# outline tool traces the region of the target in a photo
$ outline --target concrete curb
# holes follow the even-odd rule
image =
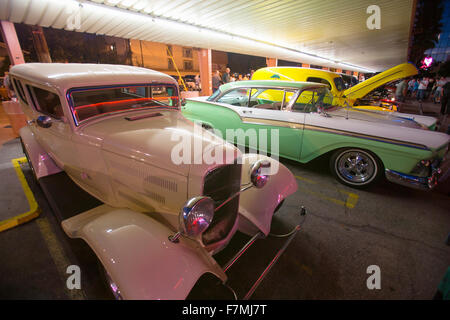
[[[22,171],[20,165],[22,163],[26,163],[27,159],[24,157],[20,158],[12,159],[11,161],[13,165],[20,182],[25,195],[27,199],[29,204],[30,210],[24,213],[8,219],[0,221],[0,232],[10,229],[38,217],[41,211],[28,184]]]

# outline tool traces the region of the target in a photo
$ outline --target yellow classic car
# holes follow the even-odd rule
[[[397,110],[396,106],[391,104],[369,105],[359,105],[358,101],[363,99],[369,93],[383,85],[396,80],[416,75],[418,72],[415,66],[409,63],[403,63],[376,75],[347,89],[341,74],[329,71],[317,69],[294,67],[268,67],[259,69],[252,75],[252,80],[276,80],[316,82],[327,84],[331,92],[336,100],[336,104],[342,106],[350,106],[354,108],[364,110],[393,112]]]

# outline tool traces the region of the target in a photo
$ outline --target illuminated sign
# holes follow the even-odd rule
[[[429,57],[425,57],[421,62],[422,64],[420,68],[422,69],[426,69],[430,67],[431,66],[433,62],[433,58],[431,56]]]

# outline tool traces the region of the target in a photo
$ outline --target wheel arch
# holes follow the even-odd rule
[[[62,226],[65,232],[69,237],[83,239],[94,252],[107,272],[120,289],[121,294],[124,299],[151,299],[174,300],[185,299],[200,277],[209,271],[224,282],[228,278],[214,259],[197,242],[181,237],[178,243],[169,242],[168,237],[175,232],[154,219],[149,215],[126,209],[115,208],[106,205],[102,205],[63,221]]]

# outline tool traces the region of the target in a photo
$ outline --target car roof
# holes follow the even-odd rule
[[[328,70],[319,69],[313,68],[300,67],[288,66],[279,66],[275,67],[267,67],[261,68],[255,71],[255,73],[259,71],[269,71],[286,70],[296,72],[301,71],[302,73],[309,74],[318,74],[327,75],[340,76],[340,73],[335,72]]]
[[[225,84],[220,87],[221,91],[227,90],[231,88],[247,87],[254,86],[282,87],[286,88],[299,89],[310,88],[327,87],[327,84],[308,82],[293,81],[277,80],[245,80],[241,81],[236,81]]]
[[[44,85],[55,87],[63,92],[70,88],[79,87],[100,86],[122,84],[137,84],[155,82],[176,84],[176,81],[168,75],[160,72],[149,69],[124,65],[98,64],[70,63],[27,63],[13,66],[10,72],[11,75]]]

